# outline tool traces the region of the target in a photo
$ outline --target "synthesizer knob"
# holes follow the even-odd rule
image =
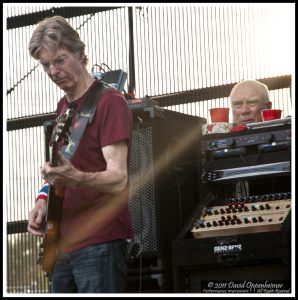
[[[251,196],[247,199],[247,202],[252,203],[250,202],[254,202],[254,198],[255,197]]]
[[[258,197],[260,202],[264,201],[265,200],[265,196],[263,195],[261,195]]]
[[[256,217],[253,217],[252,219],[253,223],[257,223],[258,221]]]
[[[211,214],[212,216],[212,209],[210,208],[208,208],[206,212],[206,214],[210,216]]]
[[[271,209],[271,206],[267,203],[265,206],[265,207],[267,210]]]
[[[279,198],[278,194],[271,194],[270,196],[270,200],[278,200]]]
[[[262,216],[259,216],[258,219],[259,222],[263,222],[264,220]]]

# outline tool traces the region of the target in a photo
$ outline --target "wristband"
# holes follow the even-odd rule
[[[48,182],[45,182],[39,191],[35,201],[36,202],[40,199],[42,199],[47,200],[48,194],[49,186]]]

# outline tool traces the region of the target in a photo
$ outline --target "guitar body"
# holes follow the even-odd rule
[[[43,257],[41,263],[43,272],[49,273],[52,271],[56,261],[58,252],[59,240],[59,226],[61,218],[64,190],[56,189],[51,185],[50,188],[47,203],[48,203],[47,208],[46,234],[46,235],[42,242],[43,248]]]
[[[38,263],[41,264],[42,270],[46,273],[52,272],[57,258],[59,245],[59,229],[62,213],[64,193],[64,187],[56,187],[49,185],[47,201],[47,208],[45,222],[45,236],[40,246],[40,251]],[[70,132],[70,128],[73,117],[73,109],[69,108],[66,113],[57,118],[55,127],[53,130],[50,141],[51,149],[50,165],[53,167],[58,166],[58,145],[61,141],[63,145],[68,144],[68,139]]]

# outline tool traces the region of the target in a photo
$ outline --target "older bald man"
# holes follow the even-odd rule
[[[262,121],[261,110],[267,109],[271,108],[272,104],[269,100],[269,91],[267,86],[255,80],[244,80],[235,85],[232,90],[230,94],[230,98],[232,111],[233,115],[233,123],[240,125],[244,125],[248,123],[260,122]]]

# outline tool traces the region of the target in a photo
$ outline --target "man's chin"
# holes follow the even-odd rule
[[[69,90],[69,88],[66,82],[64,81],[60,81],[62,82],[56,82],[56,85],[61,89],[65,91]]]

